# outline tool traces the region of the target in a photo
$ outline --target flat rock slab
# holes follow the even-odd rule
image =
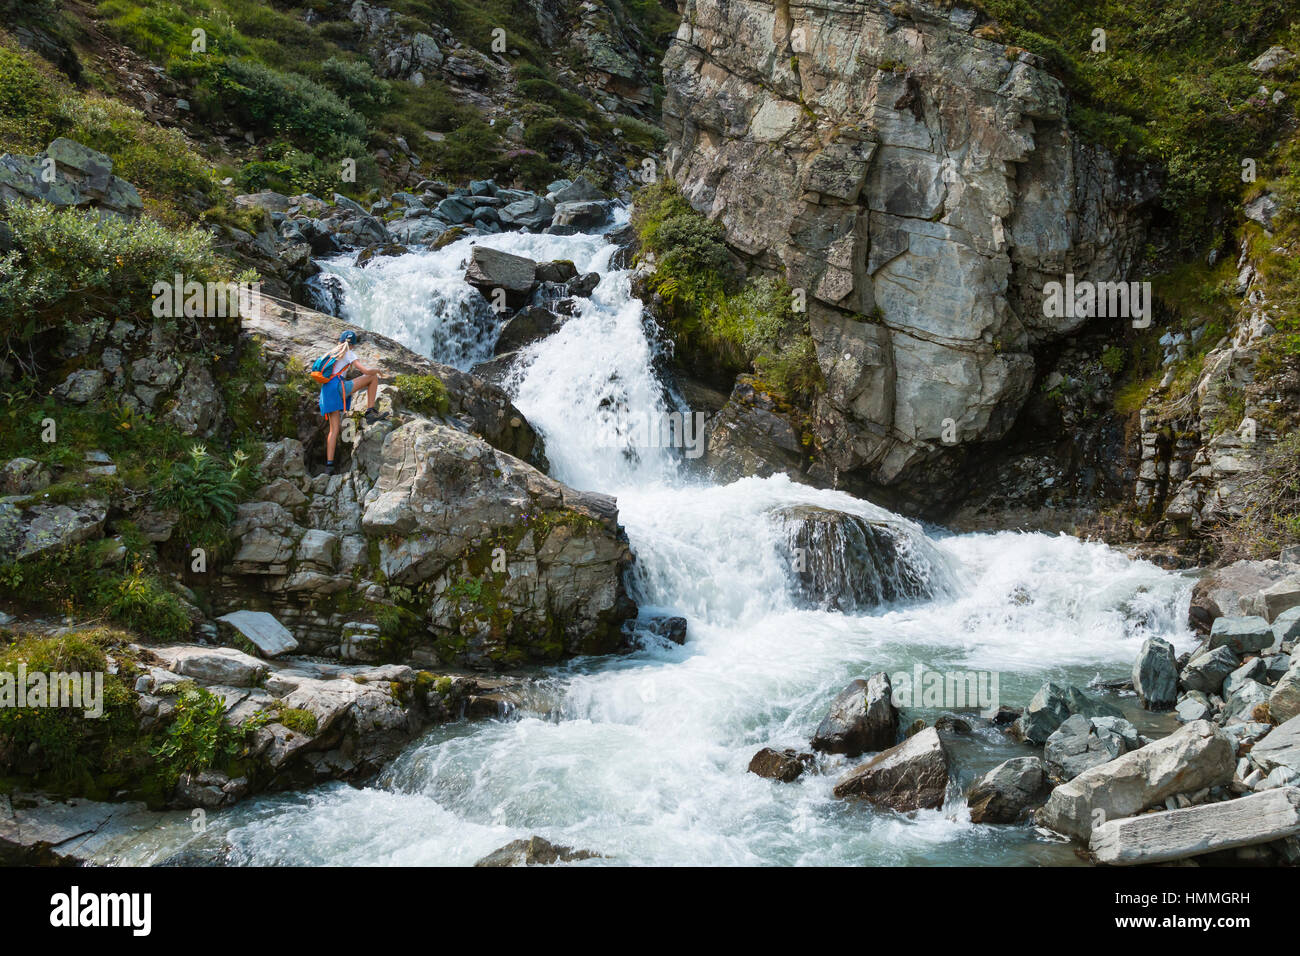
[[[1101,822],[1133,816],[1177,794],[1194,792],[1203,788],[1229,784],[1235,767],[1235,744],[1224,732],[1206,720],[1198,720],[1187,724],[1171,735],[1088,770],[1054,790],[1043,808],[1038,811],[1039,824],[1085,842],[1090,838],[1094,826]]]
[[[1286,787],[1228,801],[1110,821],[1093,828],[1091,847],[1099,862],[1115,865],[1149,864],[1181,859],[1209,852],[1269,842],[1300,833],[1300,788]]]
[[[268,670],[265,662],[233,648],[219,647],[210,648],[192,645],[155,648],[154,653],[165,661],[169,669],[175,673],[201,682],[236,687],[254,687]]]
[[[221,616],[217,620],[228,624],[256,647],[264,657],[273,657],[298,650],[298,643],[289,631],[269,612],[241,610]]]

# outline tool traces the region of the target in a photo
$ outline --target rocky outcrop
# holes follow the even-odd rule
[[[46,202],[60,209],[77,208],[95,208],[106,214],[127,218],[139,217],[144,205],[135,186],[113,173],[113,162],[109,157],[68,138],[58,138],[49,144],[45,151],[32,157],[9,154],[0,155],[0,202],[17,200]]]
[[[955,494],[971,450],[1006,435],[1036,380],[1038,348],[1080,329],[1083,319],[1044,317],[1043,287],[1067,274],[1094,281],[1126,279],[1143,240],[1143,204],[1153,196],[1152,182],[1122,173],[1108,155],[1082,144],[1066,125],[1064,90],[1032,56],[970,34],[975,14],[916,2],[900,7],[745,0],[690,0],[665,64],[669,170],[693,205],[725,224],[729,244],[758,271],[782,274],[807,295],[809,324],[827,389],[814,411],[813,429],[829,483],[924,511]]]
[[[1104,822],[1134,815],[1175,795],[1223,785],[1232,780],[1236,747],[1225,733],[1206,720],[1191,722],[1169,736],[1087,770],[1055,789],[1037,816],[1039,824],[1086,842],[1096,826]]]
[[[240,505],[230,531],[233,549],[213,599],[220,610],[268,611],[285,624],[305,652],[347,659],[500,668],[619,649],[626,644],[621,625],[637,613],[622,580],[632,558],[612,497],[575,491],[549,478],[522,457],[544,462],[533,430],[500,390],[466,373],[430,362],[380,336],[365,333],[360,352],[387,374],[435,379],[444,406],[411,408],[416,398],[384,385],[379,402],[395,414],[386,420],[358,424],[339,455],[341,474],[311,474],[304,444],[291,438],[267,446],[261,470],[265,485],[253,501]],[[342,323],[310,310],[269,302],[245,323],[269,358],[307,363],[325,342],[336,340]],[[320,442],[319,417],[309,414],[306,437]]]

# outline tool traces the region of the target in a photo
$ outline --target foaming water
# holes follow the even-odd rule
[[[653,641],[628,656],[573,661],[540,674],[535,706],[508,720],[455,724],[431,730],[366,789],[330,786],[302,794],[257,798],[217,817],[199,843],[237,864],[470,864],[508,841],[532,835],[603,854],[580,865],[677,864],[1074,864],[1073,852],[1025,827],[973,826],[955,785],[945,808],[904,817],[833,798],[833,782],[853,761],[828,756],[793,784],[777,784],[745,772],[753,752],[764,746],[804,748],[832,698],[850,680],[873,672],[976,671],[997,673],[1002,702],[1023,705],[1045,678],[1079,683],[1126,674],[1143,639],[1158,634],[1187,649],[1188,580],[1107,548],[1065,536],[1011,533],[932,537],[916,524],[847,494],[801,486],[782,476],[717,485],[685,479],[674,450],[641,446],[617,428],[628,414],[663,415],[673,402],[654,372],[656,345],[625,273],[609,268],[611,247],[602,236],[525,236],[511,233],[476,240],[538,260],[571,258],[580,270],[602,273],[595,295],[559,331],[521,353],[508,383],[514,400],[544,436],[554,476],[571,484],[615,494],[637,560],[628,584],[644,611],[685,615],[690,635],[684,647]],[[462,279],[469,240],[436,252],[415,253],[358,270],[339,260],[327,265],[348,289],[347,317],[451,364],[467,367],[491,354],[497,320]],[[887,529],[910,573],[925,581],[933,596],[846,613],[809,606],[792,591],[788,518],[792,508],[843,512]],[[993,729],[979,729],[955,747],[959,784],[1010,756],[1030,752]],[[938,713],[917,707],[905,719]]]

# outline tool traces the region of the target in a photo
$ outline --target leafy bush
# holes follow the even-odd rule
[[[102,219],[93,211],[72,209],[59,211],[46,204],[14,203],[6,209],[16,248],[0,258],[0,338],[23,341],[69,317],[92,313],[109,314],[142,311],[151,301],[152,286],[157,280],[170,281],[176,273],[201,281],[219,277],[210,235],[198,228],[171,229],[149,219],[130,221],[113,217]]]
[[[282,72],[255,61],[236,57],[225,59],[209,55],[175,62],[171,72],[196,83],[195,105],[200,113],[209,118],[228,118],[266,134],[287,135],[303,145],[334,144],[342,139],[364,139],[367,134],[366,121],[335,93],[299,74]]]
[[[34,58],[0,45],[0,152],[30,154],[41,150],[54,138],[59,102],[55,85],[37,65]]]
[[[123,624],[146,636],[158,639],[175,639],[188,633],[192,624],[183,604],[148,568],[146,555],[137,554],[128,570],[122,564],[133,556],[107,556],[104,549],[92,544],[84,544],[32,558],[0,562],[0,595],[29,607],[89,617],[105,617]]]
[[[389,83],[375,75],[370,63],[360,60],[344,60],[337,57],[331,57],[320,65],[325,82],[353,108],[368,113],[377,112],[393,102],[393,94]]]
[[[193,543],[203,545],[218,545],[224,541],[224,530],[234,517],[237,504],[255,484],[255,477],[244,452],[237,449],[226,462],[209,454],[203,445],[195,444],[191,449],[188,459],[173,463],[158,487],[156,501],[162,508],[174,508],[179,516],[178,530]]]
[[[162,640],[182,639],[191,631],[192,623],[185,608],[174,594],[162,587],[156,579],[146,573],[142,564],[136,564],[130,573],[120,579],[110,588],[103,588],[106,599],[106,609],[110,618],[149,637]]]
[[[152,751],[164,779],[173,785],[181,774],[200,772],[207,769],[224,767],[243,753],[247,728],[231,728],[224,718],[225,706],[223,698],[201,687],[191,687],[182,691],[176,699],[173,719],[166,731],[163,739]]]

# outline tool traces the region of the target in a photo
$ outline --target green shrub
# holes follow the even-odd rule
[[[164,477],[159,480],[155,500],[161,507],[175,509],[179,515],[178,530],[190,544],[219,547],[225,541],[225,530],[234,516],[237,504],[256,484],[254,470],[249,466],[248,457],[242,450],[236,450],[226,462],[209,454],[202,444],[194,444],[188,458],[171,464]]]
[[[366,121],[335,93],[299,74],[282,72],[255,61],[236,57],[226,59],[208,55],[175,62],[171,72],[196,84],[195,104],[200,114],[210,119],[230,119],[268,135],[286,135],[301,144],[314,146],[335,143],[341,139],[364,139],[367,134]]]
[[[333,90],[355,109],[367,113],[378,112],[393,102],[393,94],[390,84],[376,75],[369,63],[361,60],[344,60],[337,57],[331,57],[320,65],[323,77]]]
[[[56,84],[38,66],[35,58],[0,45],[0,153],[7,152],[30,154],[40,151],[54,138],[59,101]]]
[[[210,235],[199,228],[173,229],[148,219],[130,221],[114,217],[102,219],[94,211],[70,209],[59,212],[47,204],[9,203],[7,213],[16,248],[0,258],[0,339],[24,341],[69,317],[142,311],[150,302],[155,281],[171,281],[176,273],[198,281],[220,277]]]
[[[105,608],[110,618],[146,636],[160,640],[182,640],[191,630],[192,624],[188,613],[176,595],[162,587],[156,579],[146,573],[142,564],[136,564],[132,570],[113,585],[101,588],[105,601]]]
[[[181,774],[223,767],[244,753],[247,728],[232,728],[224,719],[225,704],[223,698],[203,688],[192,687],[182,691],[176,700],[174,715],[162,740],[151,752],[158,762],[159,773],[173,786]]]

